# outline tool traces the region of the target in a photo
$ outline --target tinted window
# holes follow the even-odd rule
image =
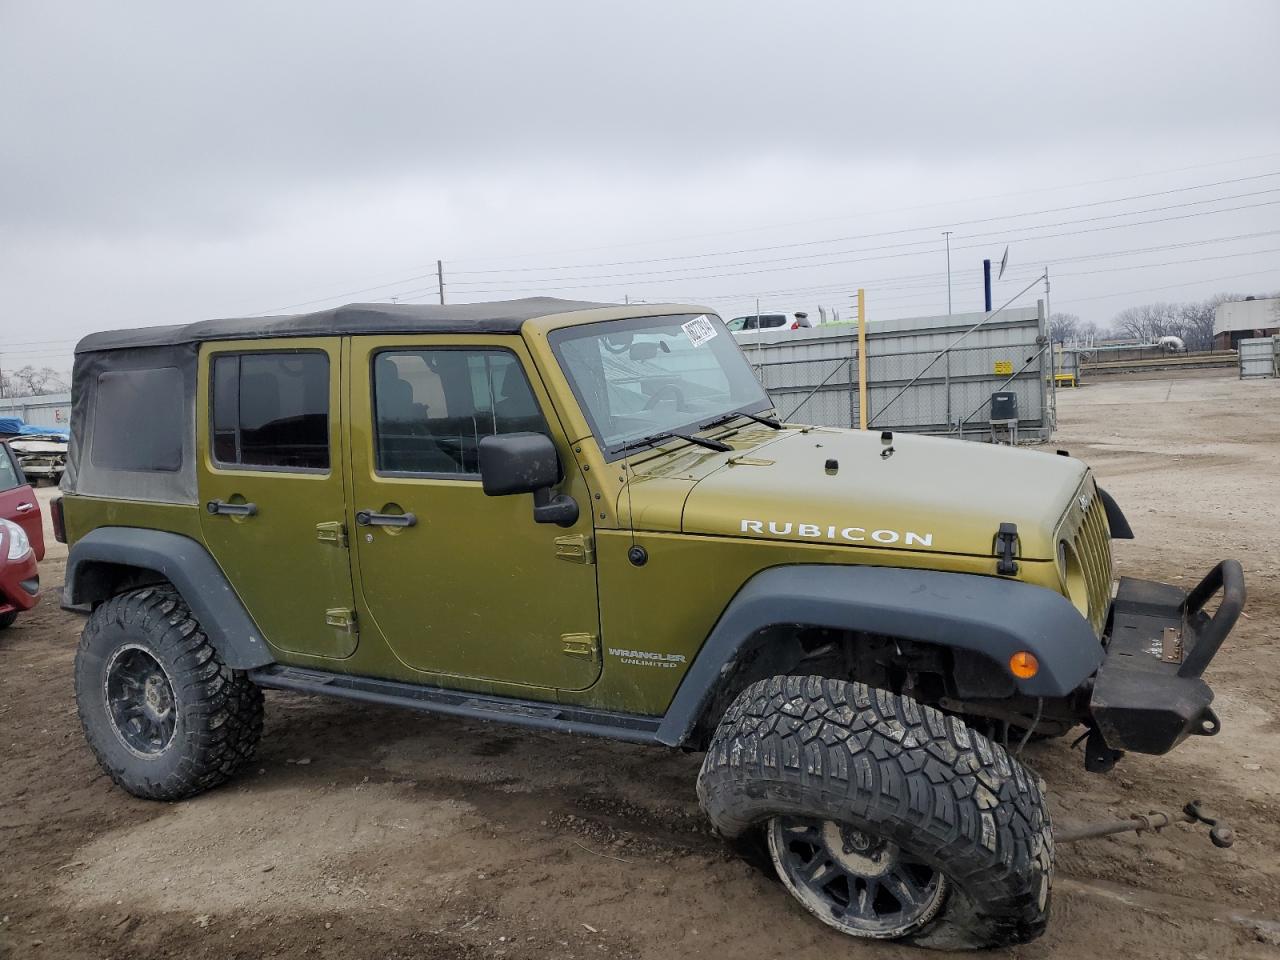
[[[329,374],[327,354],[314,352],[221,355],[214,359],[212,374],[212,429],[215,460],[225,464],[300,469],[327,469],[330,463],[328,438]]]
[[[492,434],[529,431],[547,433],[547,427],[518,358],[504,350],[443,350],[390,351],[378,354],[374,361],[374,397],[377,471],[394,472],[477,475],[479,438]]]
[[[18,470],[14,461],[12,452],[8,446],[0,443],[0,491],[6,491],[21,485],[25,482]]]
[[[762,315],[760,318],[760,326],[763,328],[772,328],[781,327],[786,325],[786,317],[783,315]]]
[[[104,372],[97,378],[90,455],[93,466],[106,470],[175,472],[182,466],[183,438],[187,429],[181,370],[172,367]]]

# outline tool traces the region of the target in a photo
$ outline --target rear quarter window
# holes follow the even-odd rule
[[[183,436],[186,430],[182,373],[175,366],[104,372],[98,376],[90,455],[93,466],[105,470],[143,472],[177,472],[183,465]]]

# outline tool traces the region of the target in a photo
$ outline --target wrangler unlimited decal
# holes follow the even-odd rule
[[[619,657],[623,663],[639,666],[673,668],[686,662],[685,656],[678,654],[667,654],[648,651],[642,651],[614,648],[609,648],[610,655]]]
[[[823,526],[815,524],[742,519],[740,532],[783,537],[793,536],[816,539],[840,540],[857,543],[870,541],[881,544],[891,544],[902,543],[907,546],[932,547],[933,533],[922,534],[910,531],[901,532],[896,530],[878,529],[868,532],[865,528],[853,526],[842,527],[834,525]]]

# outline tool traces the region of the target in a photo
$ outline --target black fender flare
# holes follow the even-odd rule
[[[670,746],[680,746],[690,737],[723,678],[732,670],[740,651],[762,628],[790,624],[863,631],[976,652],[1003,666],[1018,651],[1030,651],[1038,658],[1040,669],[1030,680],[1014,679],[1017,691],[1029,697],[1057,698],[1067,696],[1097,671],[1105,652],[1092,627],[1065,596],[1043,587],[994,577],[901,568],[839,565],[796,565],[771,568],[752,576],[725,609],[682,680],[657,732],[657,741]]]
[[[1098,486],[1097,493],[1102,501],[1111,539],[1136,539],[1125,515],[1113,497],[1106,491]]]
[[[276,658],[211,554],[199,542],[176,533],[129,527],[98,527],[80,539],[69,550],[63,593],[63,606],[79,609],[105,600],[103,580],[86,573],[99,565],[120,565],[153,572],[173,584],[191,610],[226,665],[234,669],[247,670],[272,664]]]

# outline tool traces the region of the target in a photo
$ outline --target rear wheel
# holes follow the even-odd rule
[[[263,693],[241,672],[227,668],[178,593],[168,586],[144,588],[116,596],[96,608],[85,626],[76,656],[75,673],[77,704],[86,739],[105,772],[122,788],[144,799],[176,800],[192,796],[226,781],[255,751],[263,723]]]
[[[757,682],[738,695],[715,732],[699,776],[697,793],[719,832],[735,838],[763,824],[773,865],[785,886],[810,913],[847,935],[900,940],[937,948],[979,948],[1026,942],[1042,934],[1047,921],[1053,862],[1051,829],[1038,776],[959,720],[906,698],[860,684],[815,677],[783,676]]]
[[[0,613],[0,630],[4,630],[11,626],[16,620],[18,613],[15,609],[4,613]]]

